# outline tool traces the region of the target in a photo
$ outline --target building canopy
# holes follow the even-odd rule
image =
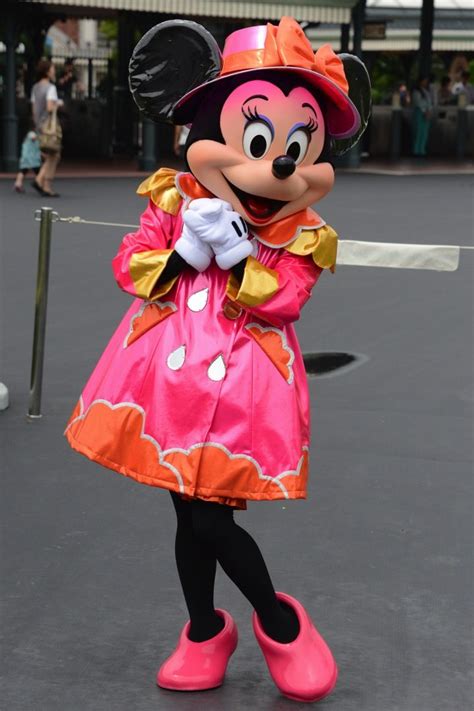
[[[278,21],[283,15],[289,15],[301,22],[350,23],[352,8],[358,0],[298,0],[294,2],[277,2],[269,0],[19,0],[23,2],[54,6],[55,9],[60,8],[118,11],[149,12],[182,15]]]
[[[371,8],[390,9],[420,9],[422,5],[422,0],[367,0],[367,7]],[[434,5],[436,9],[453,10],[472,9],[473,5],[471,0],[435,0]]]

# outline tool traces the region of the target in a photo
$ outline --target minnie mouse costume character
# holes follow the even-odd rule
[[[323,269],[335,270],[337,235],[309,206],[324,197],[333,187],[334,172],[328,156],[354,145],[365,128],[370,108],[368,73],[352,55],[337,56],[327,44],[314,53],[299,24],[285,16],[277,27],[270,24],[238,30],[227,38],[222,58],[214,38],[202,27],[189,21],[169,21],[152,28],[136,46],[130,64],[130,86],[137,104],[150,118],[192,125],[186,146],[187,174],[162,168],[139,186],[138,193],[150,198],[137,232],[126,235],[112,265],[119,286],[136,298],[112,338],[86,386],[65,432],[71,446],[91,459],[140,482],[169,490],[177,513],[176,562],[190,618],[181,633],[177,647],[158,672],[157,685],[173,690],[201,690],[220,686],[237,643],[237,626],[228,612],[214,608],[213,594],[217,561],[254,607],[253,628],[274,682],[284,695],[300,701],[315,701],[329,694],[336,682],[337,669],[333,656],[302,605],[289,594],[276,592],[257,544],[233,519],[234,508],[246,509],[246,501],[306,498],[309,437],[309,397],[303,361],[293,326]]]

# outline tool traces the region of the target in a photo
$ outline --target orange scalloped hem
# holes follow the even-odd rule
[[[151,477],[141,474],[125,466],[112,461],[104,456],[93,451],[83,444],[78,442],[68,430],[65,435],[72,449],[101,465],[134,480],[139,483],[175,492],[181,495],[183,499],[188,500],[199,499],[228,505],[243,510],[247,509],[247,500],[263,501],[307,499],[307,490],[292,490],[286,497],[283,493],[279,496],[276,492],[265,494],[250,492],[237,492],[242,495],[238,497],[230,495],[236,491],[231,492],[224,490],[209,489],[205,487],[184,487],[184,493],[178,484],[168,480]]]
[[[297,469],[285,472],[275,477],[264,476],[256,460],[246,454],[232,454],[224,446],[217,443],[196,444],[188,450],[179,449],[161,450],[157,441],[145,433],[146,414],[139,406],[128,403],[113,404],[103,400],[94,401],[84,413],[81,399],[74,410],[65,433],[71,447],[95,462],[144,484],[177,492],[187,499],[197,498],[245,509],[247,500],[273,500],[306,498],[306,484],[308,473],[308,448],[303,449]],[[214,476],[218,472],[218,482]]]

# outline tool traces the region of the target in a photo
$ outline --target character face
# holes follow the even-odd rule
[[[198,140],[190,146],[186,156],[193,175],[217,197],[227,201],[251,224],[258,226],[269,224],[302,210],[323,197],[331,190],[334,180],[334,171],[329,163],[314,164],[324,147],[325,127],[321,109],[313,95],[304,87],[294,87],[286,97],[282,90],[269,81],[253,80],[239,86],[225,99],[220,118],[220,127],[225,143],[209,140]]]

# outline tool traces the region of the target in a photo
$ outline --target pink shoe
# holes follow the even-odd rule
[[[300,631],[297,638],[292,643],[278,643],[266,635],[255,612],[253,614],[253,626],[256,637],[262,651],[271,675],[276,685],[283,694],[291,699],[303,702],[312,702],[320,700],[329,694],[335,686],[338,672],[335,661],[329,648],[316,629],[304,607],[294,598],[284,593],[276,592],[278,599],[290,606],[297,615],[300,626]]]
[[[182,630],[177,647],[173,653],[163,664],[157,674],[157,685],[163,688],[180,691],[194,691],[211,689],[220,686],[223,682],[228,662],[231,656],[237,647],[238,635],[236,624],[230,614],[224,610],[216,609],[217,613],[224,619],[225,626],[216,636],[203,642],[192,642],[188,637],[190,622],[188,621]]]

